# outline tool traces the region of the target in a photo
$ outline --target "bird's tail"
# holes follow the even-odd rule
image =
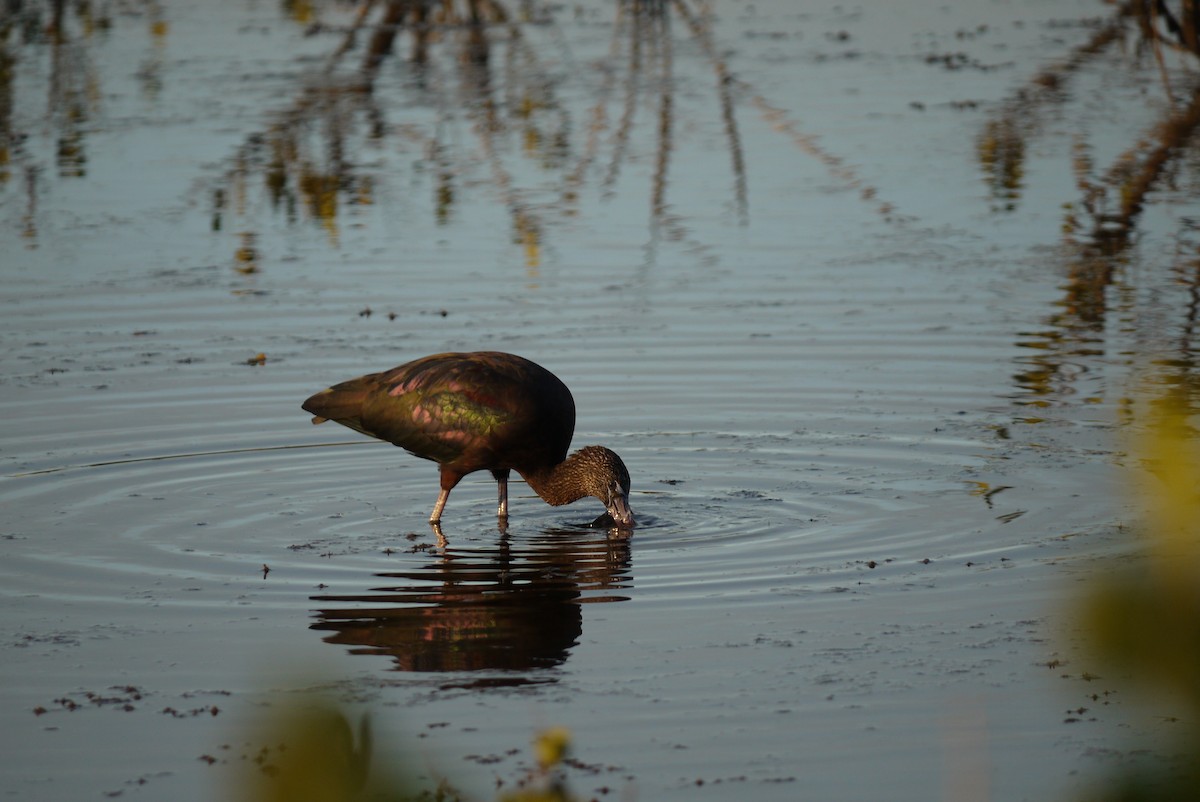
[[[374,386],[375,373],[334,385],[311,396],[302,405],[303,409],[314,415],[312,422],[317,424],[332,420],[365,434],[371,434],[364,430],[361,420],[364,405],[368,394]]]

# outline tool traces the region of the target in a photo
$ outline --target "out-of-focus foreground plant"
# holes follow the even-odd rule
[[[257,741],[260,745],[247,763],[247,770],[237,777],[237,794],[246,802],[461,802],[467,798],[444,777],[432,784],[421,779],[411,763],[416,752],[375,744],[369,717],[364,716],[355,727],[341,708],[323,700],[308,699],[280,705],[276,713],[266,717]],[[533,742],[535,766],[514,781],[512,789],[501,793],[497,802],[576,802],[561,771],[570,751],[570,732],[560,726],[542,731]]]
[[[1137,492],[1145,510],[1145,520],[1139,533],[1145,549],[1124,559],[1120,569],[1095,578],[1083,605],[1083,622],[1094,653],[1112,673],[1128,681],[1133,688],[1171,706],[1177,736],[1170,744],[1170,753],[1179,759],[1164,767],[1138,766],[1110,779],[1095,799],[1124,802],[1200,799],[1200,439],[1188,420],[1188,411],[1183,402],[1170,397],[1157,405],[1155,422],[1138,446]]]

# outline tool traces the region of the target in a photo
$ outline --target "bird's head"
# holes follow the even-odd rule
[[[598,498],[605,506],[609,515],[616,526],[622,528],[632,528],[636,523],[629,503],[630,485],[630,475],[624,463],[616,453],[602,446],[587,446],[572,455],[572,459],[581,467],[586,467],[583,473],[586,477],[585,494]]]

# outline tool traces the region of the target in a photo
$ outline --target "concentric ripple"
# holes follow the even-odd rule
[[[469,477],[453,494],[440,537],[424,521],[437,490],[434,466],[369,440],[238,447],[236,430],[201,452],[163,452],[171,440],[146,434],[160,453],[90,450],[87,463],[37,467],[8,474],[0,486],[0,500],[17,511],[4,540],[3,584],[9,596],[201,606],[234,603],[311,607],[319,636],[356,654],[389,655],[395,669],[411,671],[528,670],[561,664],[583,634],[582,604],[636,600],[658,606],[697,608],[772,592],[830,592],[858,582],[868,566],[898,561],[910,566],[950,554],[961,560],[999,547],[964,537],[997,517],[972,492],[963,472],[986,461],[972,427],[919,441],[896,436],[797,432],[755,435],[707,431],[660,432],[644,437],[611,438],[637,476],[632,502],[640,524],[630,538],[588,525],[600,506],[589,499],[565,508],[549,508],[518,482],[513,484],[511,524],[498,531],[494,515],[494,486],[485,473]],[[124,441],[143,440],[127,428],[112,435]],[[42,529],[36,543],[22,534],[25,527]],[[187,431],[175,431],[176,443],[190,439]]]

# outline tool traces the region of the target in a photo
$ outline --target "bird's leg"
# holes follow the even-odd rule
[[[498,509],[497,514],[499,519],[507,519],[508,515],[508,496],[507,489],[510,470],[506,468],[491,471],[497,483],[498,489]]]
[[[447,468],[443,466],[440,471],[440,484],[441,490],[434,508],[428,521],[433,524],[439,523],[450,492],[457,484],[461,480],[462,475],[453,470]]]
[[[436,502],[428,522],[435,525],[440,522],[441,516],[448,499],[449,493],[448,489],[442,489]]]
[[[430,524],[431,528],[437,539],[437,548],[445,548],[447,545],[447,541],[443,533],[440,523],[431,522]]]

